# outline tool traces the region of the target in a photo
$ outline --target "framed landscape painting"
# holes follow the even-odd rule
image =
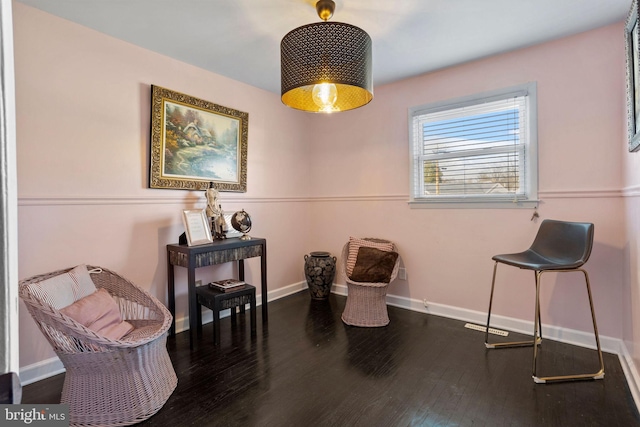
[[[218,191],[246,192],[248,121],[248,113],[243,112],[153,85],[152,89],[150,171],[149,188],[205,190],[212,181]]]

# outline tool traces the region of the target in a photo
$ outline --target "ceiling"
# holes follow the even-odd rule
[[[625,20],[632,0],[336,0],[336,8],[332,21],[346,22],[360,27],[369,33],[373,42],[373,65],[374,85],[383,84],[503,52],[513,50]],[[150,50],[272,92],[280,94],[280,41],[286,33],[298,26],[320,21],[315,11],[315,0],[17,0],[23,3]]]

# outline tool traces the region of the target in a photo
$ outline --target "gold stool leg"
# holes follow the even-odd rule
[[[489,337],[490,321],[492,305],[498,261],[496,261],[494,265],[493,277],[492,282],[488,315],[485,334],[485,348],[491,349],[521,347],[534,346],[534,342],[538,346],[541,342],[541,337],[535,339],[531,341],[518,341],[499,343],[489,343]],[[536,319],[538,319],[538,325],[539,323],[539,307],[536,303]],[[536,337],[536,334],[533,335]],[[535,324],[535,318],[534,321]]]
[[[538,337],[538,328],[541,332],[540,307],[540,279],[542,272],[538,271],[535,271],[535,283],[536,287],[535,294],[536,292],[535,303],[534,331],[533,336]],[[533,353],[533,365],[532,369],[534,380],[536,377],[537,355],[537,346],[534,346]]]
[[[575,269],[573,270],[552,270],[555,272],[563,272],[580,271],[584,274],[587,290],[592,318],[600,367],[599,371],[593,373],[555,376],[539,377],[536,374],[536,359],[537,353],[534,347],[533,376],[533,380],[537,383],[542,383],[575,380],[595,380],[604,378],[604,366],[602,353],[597,326],[589,278],[587,272],[582,269]],[[536,298],[538,304],[539,290],[539,277],[538,275],[536,285]],[[537,312],[539,313],[539,308],[537,308]]]

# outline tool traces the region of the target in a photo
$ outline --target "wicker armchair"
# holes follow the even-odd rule
[[[62,270],[25,279],[20,282],[20,296],[42,332],[53,347],[66,369],[61,402],[69,405],[70,424],[74,426],[120,426],[134,424],[149,418],[163,406],[177,385],[177,378],[166,348],[167,332],[172,322],[172,316],[165,306],[150,294],[110,270],[87,266],[100,272],[90,274],[96,288],[104,288],[117,302],[123,319],[136,328],[119,340],[111,340],[92,331],[54,308],[30,290],[30,285],[68,272],[72,269]]]
[[[399,257],[396,259],[389,282],[379,283],[373,283],[359,282],[351,280],[347,272],[347,261],[349,254],[349,242],[343,247],[342,254],[342,259],[340,273],[345,279],[348,289],[347,301],[342,316],[343,322],[348,325],[364,327],[375,327],[386,326],[389,322],[386,301],[387,290],[389,283],[397,277],[400,261]],[[387,240],[368,238],[366,240],[389,243],[395,252],[396,249],[395,245]]]

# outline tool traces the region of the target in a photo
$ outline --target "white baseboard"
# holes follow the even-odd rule
[[[427,302],[426,307],[423,301],[392,295],[387,295],[387,304],[411,310],[486,326],[487,313],[475,311],[447,305]],[[599,335],[602,351],[618,355],[628,385],[637,408],[640,409],[640,376],[626,345],[622,339]],[[592,349],[597,348],[593,334],[580,331],[542,324],[542,334],[544,338]],[[491,322],[491,327],[529,335],[533,335],[533,322],[501,316],[492,315]]]
[[[50,377],[65,372],[65,369],[58,356],[20,368],[19,374],[21,385],[24,386]]]
[[[387,300],[389,305],[434,315],[486,326],[487,313],[442,304],[427,302],[426,308],[423,301],[396,296],[388,295]],[[588,348],[595,349],[596,345],[593,333],[591,333],[542,324],[542,334],[543,338]],[[533,322],[492,314],[490,327],[529,335],[533,335]],[[600,339],[602,350],[609,353],[620,354],[621,339],[600,335]]]
[[[24,386],[50,377],[65,372],[64,366],[57,356],[46,360],[29,365],[20,368],[20,383]],[[307,288],[307,282],[300,282],[272,291],[268,292],[268,301],[276,300],[295,293]],[[187,315],[176,319],[176,333],[182,332],[189,329],[189,319]],[[213,316],[211,310],[204,310],[202,317],[203,324],[209,323],[213,321]],[[230,313],[229,309],[221,312],[221,318],[228,317]],[[261,307],[261,294],[256,294],[257,305]]]
[[[637,408],[640,409],[640,376],[631,356],[625,343],[621,340],[620,350],[618,354],[623,371],[627,380],[628,385]]]
[[[333,293],[343,296],[347,296],[347,289],[348,289],[346,285],[334,284],[333,283],[332,292]]]
[[[387,295],[387,303],[392,306],[481,325],[485,326],[487,313],[442,304],[426,302],[426,308],[424,301],[393,295]],[[600,335],[600,340],[603,351],[618,355],[636,406],[640,409],[640,376],[624,342],[620,339]],[[542,324],[542,332],[544,338],[593,349],[596,348],[593,335],[585,332]],[[56,357],[20,368],[20,378],[23,386],[49,377],[64,372],[64,368],[59,358]],[[492,315],[491,327],[531,335],[533,331],[533,322],[496,315]],[[308,287],[306,282],[300,282],[268,292],[268,301],[276,300],[304,290]],[[176,332],[188,331],[189,321],[188,316],[176,319]],[[338,284],[334,284],[331,292],[343,296],[347,295],[347,286]],[[207,310],[203,314],[203,323],[208,323],[213,320],[211,311]],[[221,317],[229,317],[229,309],[221,312]],[[261,306],[261,296],[257,294],[257,304]]]
[[[477,324],[486,327],[487,313],[436,303],[427,302],[426,307],[424,301],[393,295],[387,295],[387,304],[393,306],[410,310]],[[593,334],[580,331],[542,324],[542,333],[544,338],[593,349],[597,348]],[[531,335],[533,331],[533,322],[493,314],[491,321],[491,327]],[[603,351],[620,355],[622,340],[615,338],[600,335],[601,346]],[[334,285],[333,292],[340,295],[347,295],[347,287],[343,285]]]
[[[299,282],[267,293],[267,297],[268,301],[273,301],[293,294],[307,288],[307,282]],[[189,329],[189,317],[187,316],[176,319],[176,333],[182,332]],[[205,324],[212,322],[213,318],[212,311],[205,309],[202,315],[202,323]],[[257,306],[261,306],[262,304],[261,294],[256,294],[256,302]],[[230,315],[230,310],[223,310],[220,314],[221,319]]]

